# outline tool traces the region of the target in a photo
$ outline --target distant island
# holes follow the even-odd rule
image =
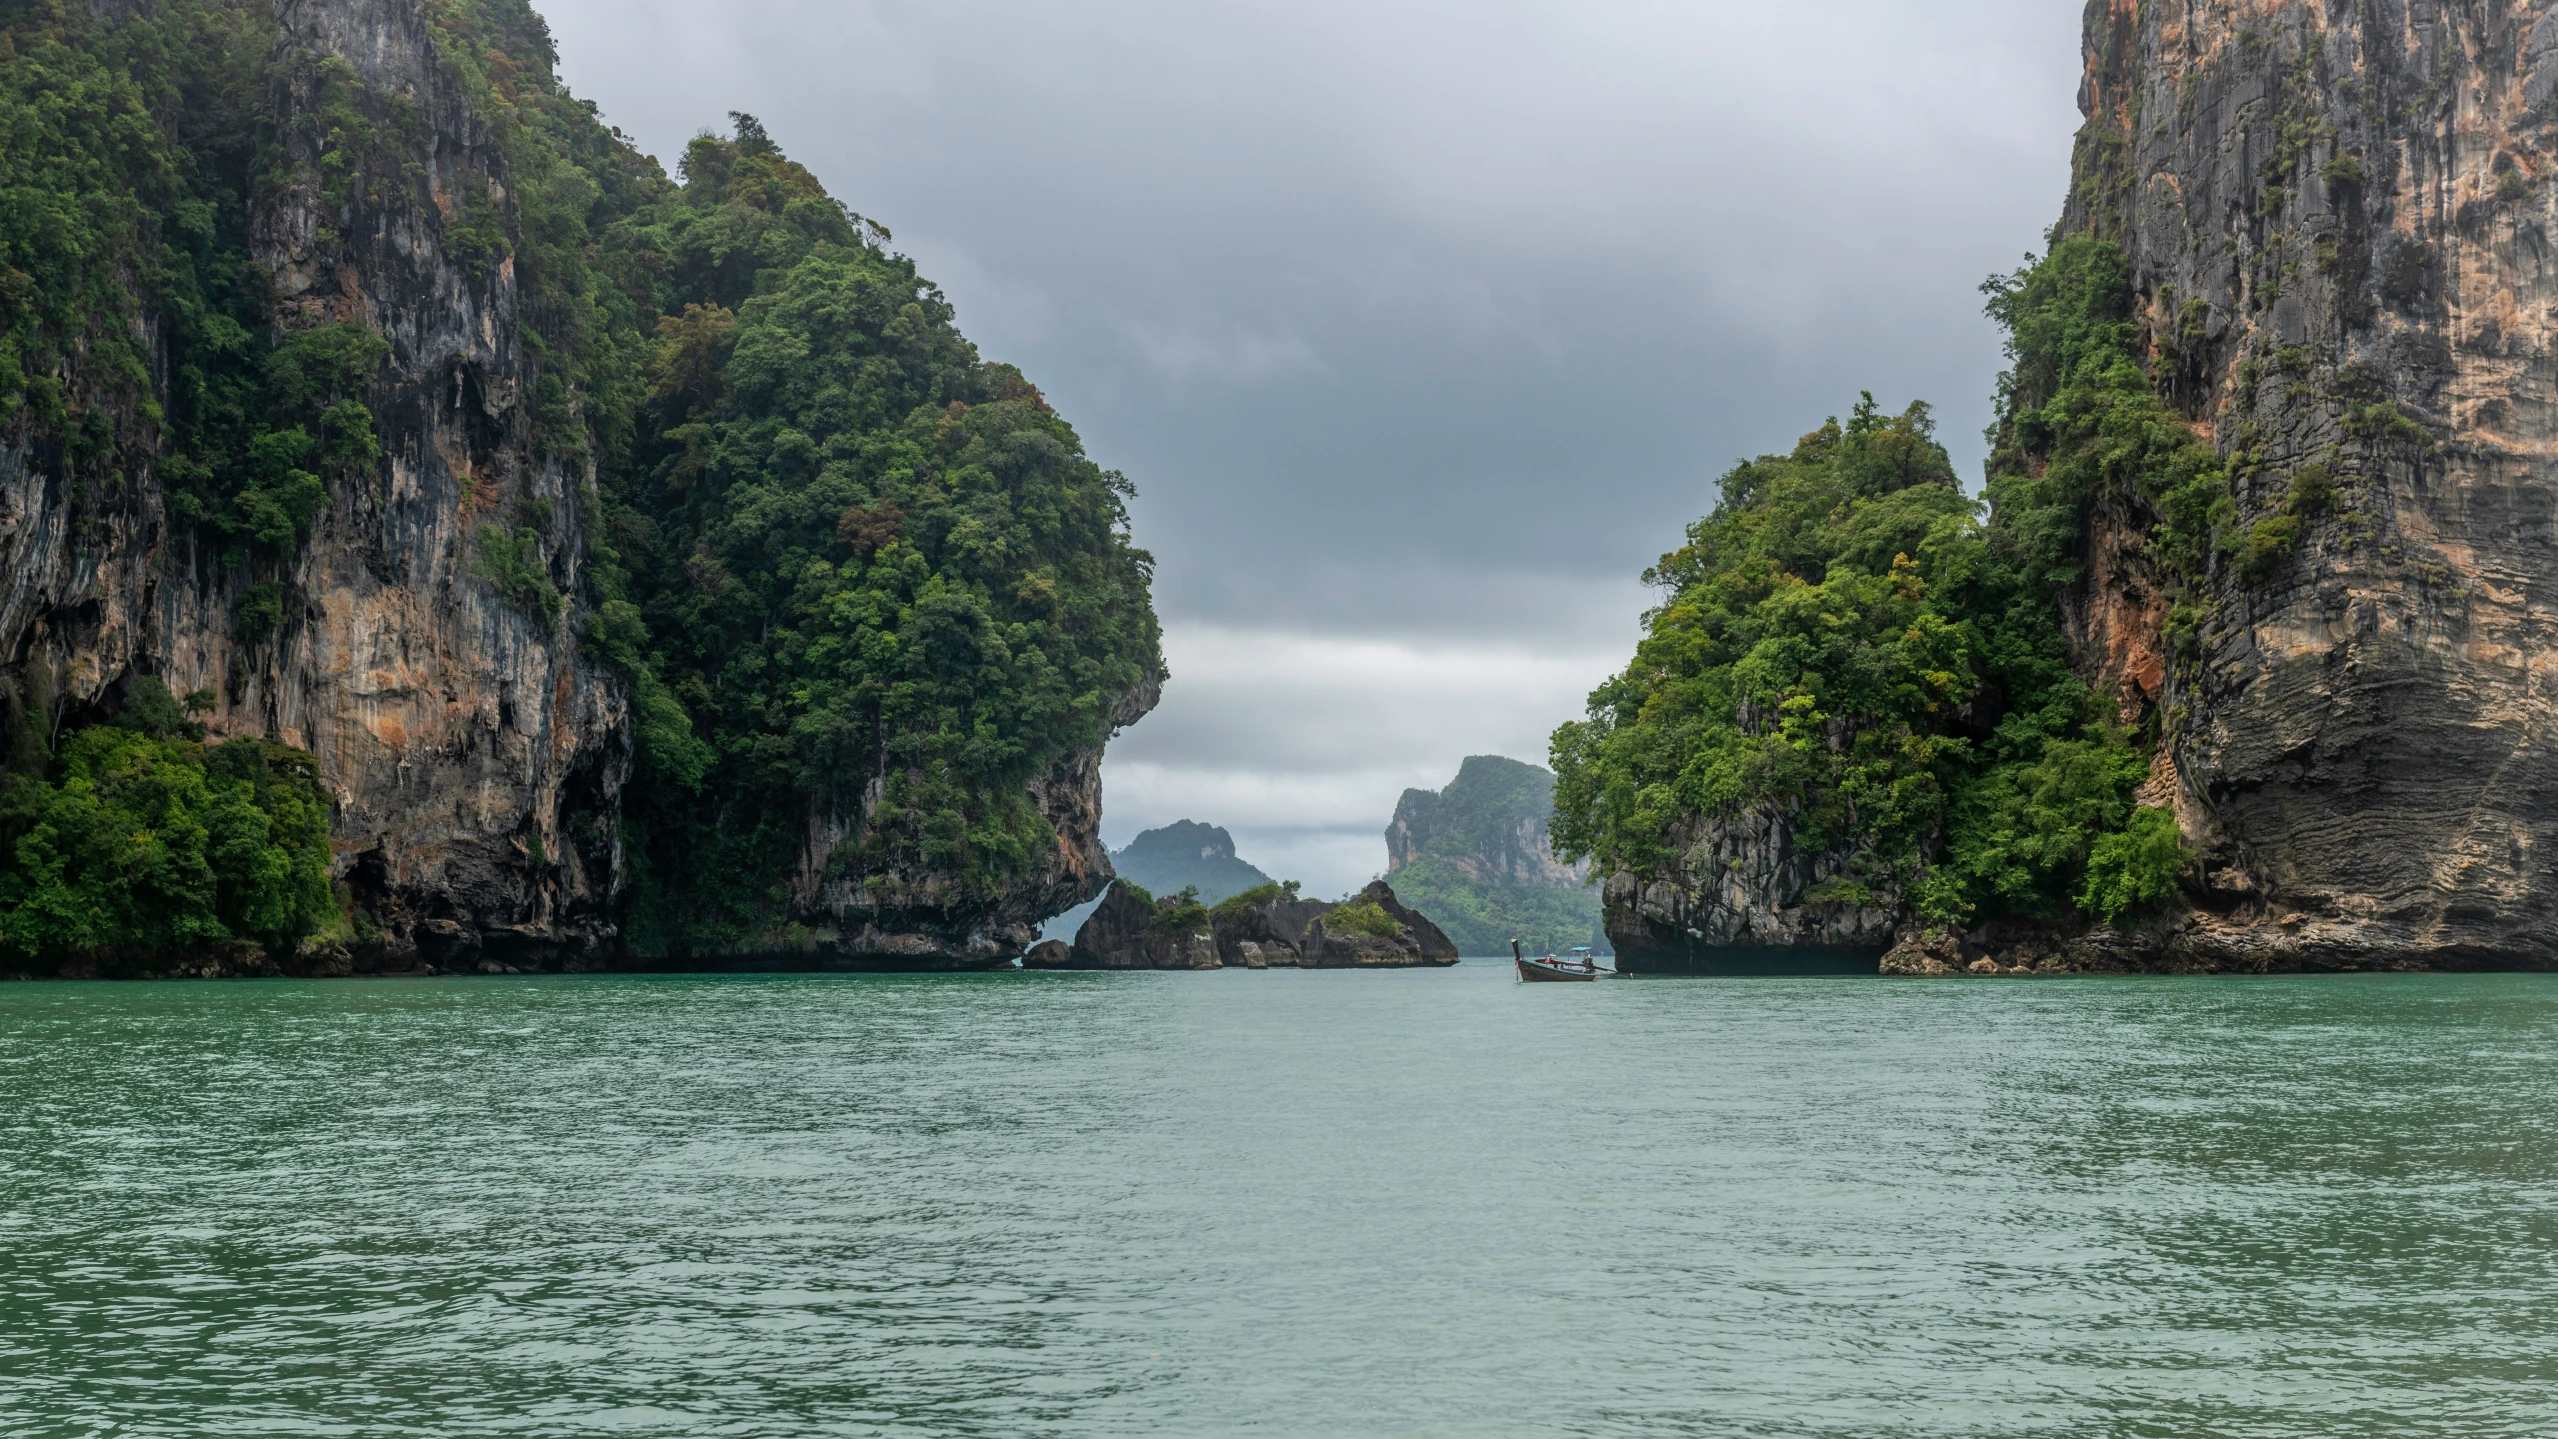
[[[1272,877],[1238,856],[1232,835],[1221,827],[1184,819],[1165,827],[1144,832],[1110,857],[1118,875],[1157,895],[1172,895],[1194,887],[1202,903],[1213,905],[1234,895],[1275,883]]]
[[[1390,881],[1409,903],[1429,914],[1465,954],[1506,954],[1514,937],[1531,951],[1558,951],[1581,945],[1608,946],[1601,927],[1601,894],[1590,885],[1587,864],[1566,864],[1555,857],[1547,836],[1555,776],[1541,767],[1498,756],[1465,758],[1454,781],[1441,791],[1407,790],[1386,833]]]

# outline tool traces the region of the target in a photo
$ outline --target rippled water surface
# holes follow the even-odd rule
[[[0,987],[0,1430],[12,1435],[2520,1435],[2558,1432],[2558,981],[2524,977],[1918,984],[1673,980],[1521,988],[1497,965],[1442,972],[80,985]]]

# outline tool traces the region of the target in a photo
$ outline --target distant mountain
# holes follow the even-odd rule
[[[1589,885],[1586,866],[1564,865],[1551,854],[1547,832],[1554,776],[1544,768],[1497,756],[1467,757],[1456,779],[1443,791],[1406,790],[1387,835],[1390,883],[1407,904],[1431,918],[1469,955],[1507,954],[1513,936],[1533,953],[1588,944],[1604,948],[1599,890]]]
[[[1195,886],[1203,903],[1212,905],[1229,896],[1275,882],[1265,872],[1238,858],[1230,833],[1219,827],[1186,820],[1138,835],[1126,848],[1111,855],[1117,874],[1160,897],[1175,894],[1187,887]]]

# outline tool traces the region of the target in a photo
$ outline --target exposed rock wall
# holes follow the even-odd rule
[[[279,574],[227,563],[214,540],[167,518],[161,484],[145,467],[111,494],[81,493],[38,446],[0,444],[0,701],[39,728],[95,718],[137,674],[217,695],[211,735],[266,734],[314,752],[334,797],[335,872],[380,937],[299,963],[307,971],[589,967],[647,964],[620,940],[620,800],[633,768],[633,740],[622,685],[579,647],[590,462],[550,459],[534,433],[541,370],[513,258],[476,263],[447,251],[457,220],[489,220],[518,235],[519,195],[498,141],[440,52],[424,0],[278,0],[273,127],[284,181],[254,198],[249,230],[281,330],[342,321],[378,332],[391,353],[368,404],[384,454],[372,475],[332,485],[327,507]],[[762,967],[1004,964],[1027,949],[1043,919],[1099,894],[1112,872],[1099,836],[1100,746],[1067,754],[1029,786],[1057,841],[1042,865],[990,897],[935,872],[845,878],[827,866],[862,817],[813,813],[792,891],[801,924],[700,961]],[[355,102],[397,151],[341,204],[326,199],[327,123],[320,112],[326,64],[362,83]],[[479,530],[531,512],[549,515],[532,558],[569,603],[553,618],[506,601],[473,567]],[[252,641],[234,620],[245,588],[258,581],[281,584],[283,625]],[[1160,698],[1154,680],[1120,697],[1115,721],[1131,725]]]
[[[2191,968],[2558,964],[2558,653],[2558,260],[2558,11],[2516,3],[2096,3],[2087,14],[2086,130],[2064,231],[2092,230],[2124,244],[2161,382],[2237,468],[2240,528],[2276,513],[2304,466],[2332,471],[2337,500],[2305,523],[2290,559],[2253,579],[2224,561],[2206,583],[2197,644],[2181,658],[2161,635],[2164,587],[2143,554],[2153,517],[2127,495],[2101,503],[2089,536],[2089,584],[2070,610],[2083,656],[2134,719],[2158,718],[2170,740],[2154,786],[2206,854],[2207,903],[2144,947],[2105,941],[2081,958]]]
[[[2091,234],[2123,247],[2153,384],[2228,464],[2235,508],[2204,574],[2180,583],[2155,558],[2160,515],[2133,483],[2093,497],[2063,614],[2080,668],[2132,728],[2160,741],[2143,803],[2172,807],[2201,861],[2165,917],[2089,932],[2050,922],[2009,922],[1967,935],[1905,931],[1886,969],[1911,974],[2119,970],[2224,971],[2558,965],[2558,627],[2558,9],[2510,1],[2090,0],[2075,180],[2057,235]],[[1677,866],[1651,885],[1621,875],[1609,885],[1611,931],[1629,968],[1872,952],[1891,940],[1892,899],[1820,905],[1826,860],[1794,851],[1781,815],[1699,826]],[[2242,564],[2239,546],[2271,521],[2297,533]]]
[[[1191,910],[1198,922],[1188,925],[1175,923],[1181,902],[1170,899],[1151,903],[1128,885],[1114,885],[1080,930],[1062,965],[1050,960],[1041,966],[1091,969],[1214,969],[1222,967],[1216,937],[1206,921],[1205,911]]]
[[[381,963],[476,963],[484,946],[536,961],[609,948],[615,882],[614,795],[630,767],[620,693],[575,650],[571,616],[552,623],[507,605],[468,569],[476,520],[525,496],[552,500],[558,520],[541,553],[556,583],[573,594],[578,578],[578,476],[533,461],[524,402],[529,382],[511,265],[475,275],[442,251],[443,220],[467,191],[510,203],[507,166],[437,59],[415,0],[285,0],[277,118],[289,181],[251,221],[255,257],[270,278],[279,320],[291,326],[343,320],[374,328],[392,348],[384,382],[370,399],[385,457],[369,482],[338,486],[284,575],[285,623],[255,644],[242,640],[232,618],[252,567],[225,568],[211,541],[162,520],[162,493],[148,472],[101,507],[20,454],[0,457],[0,559],[11,579],[0,609],[0,642],[18,695],[74,717],[137,672],[219,695],[212,734],[269,734],[317,754],[335,799],[336,866],[388,930]],[[421,148],[410,185],[324,212],[312,61],[343,60],[376,94],[414,104]]]
[[[1848,857],[1800,848],[1783,813],[1762,806],[1725,821],[1692,822],[1679,862],[1648,882],[1622,871],[1608,879],[1604,899],[1610,939],[1626,972],[1747,971],[1762,969],[1872,969],[1893,941],[1897,896],[1868,894],[1835,884]]]
[[[952,875],[899,869],[878,877],[829,871],[837,846],[862,830],[862,816],[813,813],[792,888],[802,918],[801,933],[782,944],[756,943],[723,958],[750,966],[783,963],[865,967],[974,968],[1007,963],[1034,945],[1044,921],[1099,896],[1115,875],[1100,835],[1102,748],[1097,746],[1069,752],[1030,784],[1030,796],[1057,838],[1040,866],[990,898],[970,894]],[[1120,728],[1135,724],[1160,701],[1161,681],[1153,679],[1119,698],[1113,721]]]

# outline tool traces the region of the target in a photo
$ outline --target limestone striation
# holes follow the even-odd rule
[[[319,955],[317,964],[476,966],[485,957],[532,964],[611,949],[618,863],[609,835],[631,754],[621,690],[578,650],[574,616],[528,614],[470,573],[468,541],[478,514],[523,498],[549,502],[559,518],[535,559],[559,587],[579,584],[578,472],[533,457],[526,400],[536,376],[524,350],[513,267],[474,272],[444,251],[442,213],[469,195],[511,196],[507,164],[436,56],[415,0],[289,0],[277,9],[282,31],[276,123],[285,180],[251,221],[252,250],[283,324],[353,323],[376,331],[391,347],[384,378],[368,398],[384,453],[365,483],[336,488],[279,586],[290,602],[273,631],[251,638],[233,618],[257,574],[231,564],[201,534],[167,522],[158,475],[144,468],[118,496],[85,499],[39,445],[0,450],[0,643],[15,711],[48,726],[107,708],[128,676],[152,673],[178,691],[212,691],[211,734],[267,734],[314,753],[335,799],[336,869],[385,934],[365,956]],[[413,181],[397,193],[359,193],[341,213],[323,213],[324,138],[308,62],[322,58],[349,64],[376,93],[410,104],[419,120]]]
[[[2111,237],[2126,251],[2154,379],[2231,466],[2240,533],[2287,516],[2297,541],[2254,567],[2221,555],[2195,587],[2192,638],[2182,649],[2168,627],[2170,589],[2149,551],[2159,517],[2133,488],[2100,498],[2085,535],[2086,568],[2068,613],[2086,673],[2165,739],[2152,785],[2203,857],[2188,881],[2194,905],[2148,934],[2099,934],[2068,946],[2073,966],[2217,969],[2522,966],[2558,964],[2558,650],[2558,265],[2558,12],[2526,5],[2400,0],[2384,4],[2135,5],[2091,3],[2077,177],[2061,230]],[[2312,508],[2294,503],[2304,471],[2316,471],[2335,498]]]

